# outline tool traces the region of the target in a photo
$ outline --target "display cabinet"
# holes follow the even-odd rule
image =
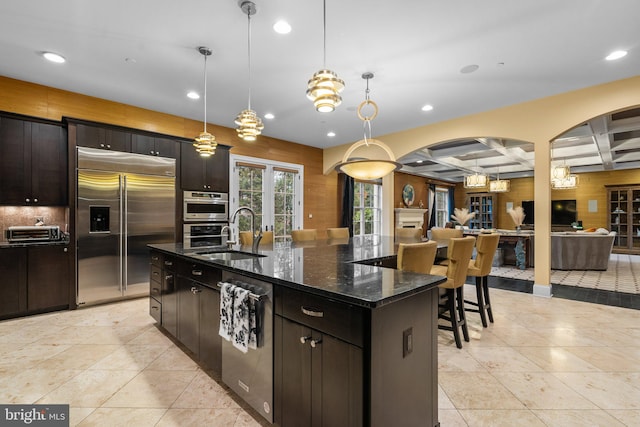
[[[474,218],[469,221],[468,226],[472,229],[491,229],[497,227],[497,221],[496,212],[494,209],[495,195],[491,193],[470,193],[467,197],[467,206],[470,213],[475,212],[476,214]]]
[[[616,236],[614,240],[613,252],[620,253],[640,254],[640,184],[635,185],[621,186],[606,186],[608,191],[608,226],[610,231],[616,232]]]

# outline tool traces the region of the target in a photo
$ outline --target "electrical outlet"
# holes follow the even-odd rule
[[[412,353],[413,349],[413,338],[412,327],[409,328],[403,331],[403,358],[407,357],[408,355]]]

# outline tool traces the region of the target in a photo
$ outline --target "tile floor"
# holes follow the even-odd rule
[[[519,292],[491,288],[496,323],[483,330],[476,313],[468,313],[472,340],[460,350],[455,347],[450,332],[439,331],[439,413],[442,426],[640,426],[640,311],[557,298],[546,299]],[[216,382],[156,327],[148,313],[148,300],[142,299],[132,301],[0,322],[0,403],[69,403],[71,407],[71,425],[92,426],[257,426],[266,424],[252,417],[252,413],[223,386]],[[467,285],[465,291],[469,297],[474,294],[473,286]]]

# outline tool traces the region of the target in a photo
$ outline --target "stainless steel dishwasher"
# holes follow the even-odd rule
[[[231,342],[222,339],[222,380],[245,401],[271,423],[273,423],[273,299],[272,284],[255,279],[224,271],[221,280],[249,290],[256,301],[257,331],[257,348],[244,353],[234,347]]]

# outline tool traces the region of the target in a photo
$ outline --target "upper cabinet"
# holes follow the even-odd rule
[[[67,164],[68,165],[66,132],[62,125],[41,121],[3,115],[0,119],[0,204],[19,206],[29,205],[50,206],[67,206],[68,200]]]
[[[181,146],[181,190],[202,191],[202,190],[229,193],[229,146],[218,145],[215,154],[210,157],[203,157],[198,154],[192,144],[184,143]]]
[[[133,134],[132,137],[131,148],[131,152],[141,154],[173,158],[177,158],[178,148],[178,143],[174,140],[167,138],[153,136],[141,134]]]
[[[100,124],[84,123],[79,122],[75,124],[76,128],[76,145],[85,147],[158,156],[173,158],[177,158],[179,151],[179,144],[177,140],[172,138],[143,133],[139,133],[132,129],[118,128],[114,128]]]

